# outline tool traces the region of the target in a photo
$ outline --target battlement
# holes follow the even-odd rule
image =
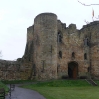
[[[76,29],[76,24],[71,24],[67,27],[69,27],[69,29]]]
[[[67,27],[66,28],[66,24],[57,19],[57,15],[53,13],[42,13],[38,15],[37,15],[34,20],[34,25],[31,26],[27,28],[27,41],[25,53],[24,52],[23,58],[20,58],[15,61],[12,61],[0,60],[0,79],[7,80],[11,80],[18,79],[16,80],[23,79],[21,80],[30,79],[34,79],[41,80],[45,79],[45,80],[61,78],[63,77],[74,78],[88,77],[89,73],[89,69],[91,66],[90,75],[92,76],[99,79],[99,30],[99,21],[90,22],[89,24],[83,26],[82,29],[78,30],[76,26],[77,25],[72,23]]]
[[[83,25],[83,28],[87,28],[87,27],[99,25],[99,21],[94,21],[92,22],[88,23],[90,24]]]

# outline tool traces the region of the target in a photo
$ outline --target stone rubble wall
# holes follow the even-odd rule
[[[57,15],[56,15],[52,13],[42,13],[38,15],[37,15],[35,19],[34,20],[34,25],[33,25],[28,28],[27,29],[27,41],[25,50],[24,54],[22,58],[15,61],[0,60],[0,79],[3,80],[17,80],[24,79],[22,80],[28,79],[45,80],[54,79],[58,79],[63,77],[68,77],[68,64],[71,62],[76,62],[78,65],[78,78],[85,77],[89,77],[89,73],[93,79],[99,79],[99,32],[99,23],[98,21],[92,22],[89,24],[83,26],[82,29],[79,30],[77,29],[75,24],[71,24],[67,27],[66,28],[66,24],[57,19]],[[61,42],[58,42],[58,34],[61,35]],[[87,39],[89,44],[87,45],[85,45],[85,39]],[[86,53],[87,59],[84,58],[84,56]],[[72,54],[73,52],[75,57],[72,56]],[[61,58],[59,54],[59,53],[61,52]]]

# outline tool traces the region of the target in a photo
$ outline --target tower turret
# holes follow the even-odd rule
[[[51,78],[49,79],[56,78],[57,76],[57,16],[55,14],[51,13],[41,13],[43,14],[39,14],[38,17],[37,15],[34,21],[34,45],[35,43],[34,48],[34,62],[36,66],[36,72],[38,77],[36,78],[43,79]]]

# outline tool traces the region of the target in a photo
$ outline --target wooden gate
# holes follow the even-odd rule
[[[68,74],[69,78],[76,79],[77,79],[78,73],[78,63],[76,62],[70,62],[68,65]]]

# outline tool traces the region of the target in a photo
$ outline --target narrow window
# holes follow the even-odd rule
[[[31,57],[29,55],[29,61],[31,61]]]
[[[58,32],[57,40],[58,42],[62,42],[62,37],[60,33]]]
[[[62,53],[63,52],[59,51],[59,58],[62,58]]]
[[[84,40],[84,44],[85,46],[89,46],[89,39],[86,37]]]
[[[88,67],[87,69],[88,73],[90,71],[90,67]]]
[[[87,46],[89,46],[89,39],[87,37]]]
[[[58,63],[57,68],[57,72],[58,74],[59,70],[60,65]]]
[[[84,60],[87,60],[87,54],[85,52],[84,56]]]
[[[75,58],[75,54],[76,53],[72,52],[72,58]]]
[[[45,60],[42,60],[42,71],[40,72],[44,72],[45,62]]]
[[[34,63],[33,66],[33,76],[36,76],[36,67]]]

